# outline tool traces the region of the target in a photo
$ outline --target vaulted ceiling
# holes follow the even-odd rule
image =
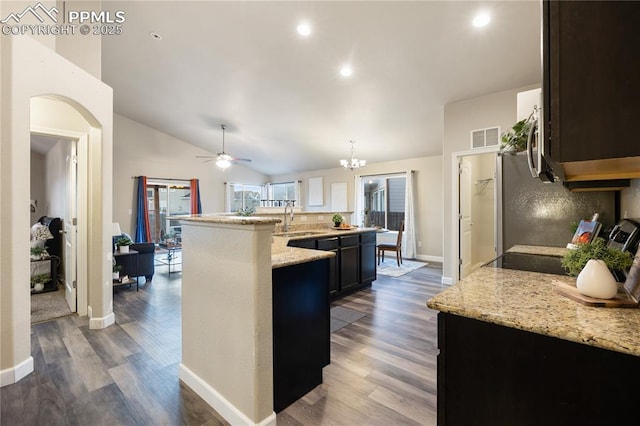
[[[351,140],[355,141],[356,156],[374,162],[442,154],[444,104],[540,82],[540,5],[538,1],[388,1],[384,2],[316,1],[288,2],[256,1],[113,1],[103,2],[103,9],[125,11],[124,34],[103,37],[102,79],[114,89],[114,111],[216,154],[222,150],[221,124],[226,124],[225,151],[234,156],[252,158],[249,167],[268,175],[337,167],[339,158],[349,158]],[[492,16],[489,25],[478,29],[470,24],[475,14],[485,10]],[[313,28],[309,37],[300,36],[295,28],[304,20]],[[339,72],[343,63],[352,65],[353,75],[345,79]]]

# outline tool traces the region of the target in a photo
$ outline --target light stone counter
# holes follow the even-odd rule
[[[324,251],[286,246],[286,239],[284,246],[279,242],[274,241],[272,244],[272,269],[280,268],[297,264],[304,263],[326,258],[335,257],[335,253],[328,251]]]
[[[317,250],[293,247],[287,245],[289,240],[297,240],[313,238],[324,238],[337,236],[352,235],[367,232],[371,232],[377,230],[374,228],[355,228],[348,230],[338,230],[330,229],[308,229],[314,233],[307,235],[295,235],[291,237],[284,235],[273,234],[272,241],[272,268],[278,268],[301,263],[309,262],[324,258],[334,257],[335,253],[328,251]],[[291,233],[303,232],[305,231],[291,231]]]
[[[325,258],[335,257],[335,253],[324,251],[299,248],[287,246],[288,240],[291,239],[310,238],[308,236],[304,237],[296,237],[274,236],[272,239],[272,268],[279,268],[297,264],[309,262]],[[242,216],[226,214],[203,214],[197,215],[174,216],[173,219],[178,219],[187,222],[213,223],[228,224],[249,225],[277,223],[281,221],[279,218],[255,216]],[[317,236],[321,237],[333,235],[333,233],[350,234],[357,233],[373,229],[367,228],[358,228],[353,230],[341,231],[326,229],[318,230]]]
[[[241,216],[221,213],[215,214],[184,215],[172,216],[167,218],[189,222],[215,223],[226,224],[250,225],[267,224],[275,224],[281,222],[280,219],[271,217],[249,216]]]
[[[554,292],[552,288],[552,279],[575,285],[575,279],[570,277],[487,267],[482,267],[458,283],[435,296],[426,303],[428,307],[440,311],[531,332],[633,355],[640,356],[640,309],[588,307]]]
[[[559,247],[536,246],[526,245],[515,245],[506,251],[510,252],[527,254],[542,255],[558,257],[563,257],[568,250],[567,248]]]

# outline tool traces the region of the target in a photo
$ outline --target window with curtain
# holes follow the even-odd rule
[[[361,176],[361,190],[363,194],[363,208],[364,226],[371,227],[379,226],[394,231],[399,230],[400,225],[405,218],[406,173],[398,174],[367,176]]]
[[[151,231],[151,237],[153,242],[158,243],[168,236],[180,240],[181,234],[181,227],[179,221],[174,219],[167,219],[171,216],[190,214],[191,206],[191,190],[189,184],[179,184],[154,181],[150,180],[147,184],[147,200],[149,220]]]

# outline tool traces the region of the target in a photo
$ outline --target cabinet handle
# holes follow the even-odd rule
[[[537,178],[538,176],[537,170],[533,160],[533,136],[535,132],[537,125],[537,120],[534,120],[529,130],[527,141],[527,156],[529,169],[532,177]]]

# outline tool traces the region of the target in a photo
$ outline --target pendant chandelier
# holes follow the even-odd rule
[[[361,167],[364,167],[366,163],[366,160],[362,160],[355,158],[354,157],[354,146],[355,142],[352,140],[350,140],[351,146],[351,156],[350,160],[340,160],[340,163],[342,167],[346,169],[350,169],[352,171]]]

